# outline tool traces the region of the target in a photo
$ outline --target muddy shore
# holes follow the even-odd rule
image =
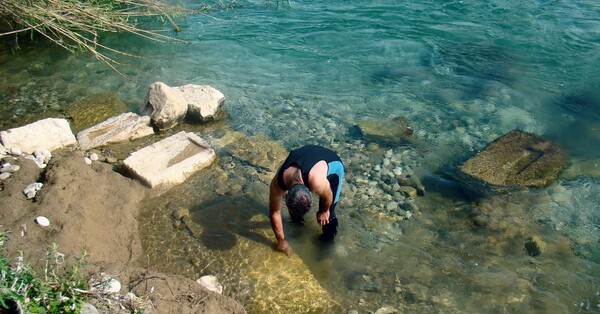
[[[113,170],[115,165],[95,160],[91,165],[85,163],[82,151],[67,148],[55,152],[46,168],[40,168],[32,161],[20,156],[6,157],[4,161],[20,166],[20,170],[0,182],[0,227],[7,235],[5,255],[11,259],[23,252],[24,260],[38,270],[42,269],[42,258],[52,243],[58,244],[58,250],[66,256],[66,266],[86,252],[88,257],[82,273],[89,278],[98,278],[102,272],[120,281],[122,296],[132,291],[136,296],[150,301],[153,313],[245,313],[243,307],[233,299],[205,290],[193,280],[185,277],[159,273],[154,271],[143,251],[138,231],[138,217],[141,201],[152,195],[151,190]],[[45,184],[33,199],[27,199],[22,190],[34,181]],[[119,306],[96,302],[92,298],[91,302],[103,313],[123,313]],[[50,225],[44,228],[34,221],[39,215],[49,218]]]

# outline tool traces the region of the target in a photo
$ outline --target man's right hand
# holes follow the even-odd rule
[[[290,256],[290,249],[288,244],[286,240],[285,239],[281,239],[283,240],[278,241],[277,246],[277,250],[284,253],[288,256]]]

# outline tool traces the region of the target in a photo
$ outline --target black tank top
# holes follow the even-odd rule
[[[307,145],[290,152],[290,153],[280,168],[277,175],[278,177],[278,185],[284,191],[288,189],[284,184],[283,175],[284,171],[291,166],[297,166],[301,171],[303,180],[306,186],[310,189],[308,185],[308,177],[310,171],[316,163],[323,160],[328,163],[335,161],[341,161],[340,157],[333,151],[329,149],[316,145]]]

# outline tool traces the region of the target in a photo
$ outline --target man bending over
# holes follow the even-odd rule
[[[319,196],[319,208],[316,214],[317,221],[322,227],[323,232],[318,239],[331,242],[337,233],[338,222],[334,210],[340,195],[344,173],[344,168],[340,158],[334,151],[317,145],[308,145],[292,151],[290,153],[272,180],[270,186],[270,221],[277,240],[277,249],[285,253],[289,253],[289,247],[284,236],[281,214],[281,205],[283,196],[287,190],[286,205],[293,221],[302,222],[304,216],[311,208],[311,191]]]

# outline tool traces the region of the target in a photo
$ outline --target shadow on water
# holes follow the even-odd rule
[[[558,123],[548,132],[548,136],[557,139],[568,151],[570,155],[581,158],[592,158],[596,159],[600,157],[600,151],[598,143],[600,143],[600,82],[583,89],[566,94],[556,100],[556,103],[567,116],[567,120],[561,117],[562,121]]]
[[[200,235],[195,236],[203,245],[209,249],[224,251],[232,249],[237,243],[237,235],[241,236],[253,241],[271,247],[272,241],[254,230],[269,228],[268,221],[253,219],[259,215],[265,215],[260,209],[264,209],[264,205],[247,196],[238,196],[233,198],[224,196],[196,205],[190,209],[192,221],[202,227],[202,231]]]

